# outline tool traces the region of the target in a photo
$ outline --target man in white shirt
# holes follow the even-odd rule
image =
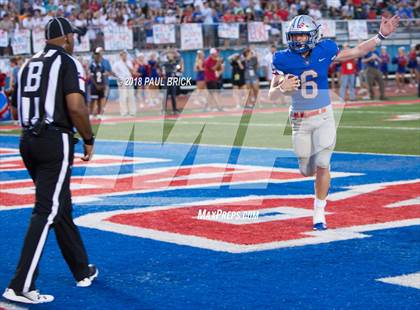
[[[127,60],[127,51],[120,51],[120,60],[116,62],[113,66],[113,71],[118,79],[119,93],[120,114],[123,116],[127,116],[128,114],[131,116],[136,116],[137,108],[135,100],[135,95],[132,80],[132,74],[133,68],[132,63]]]

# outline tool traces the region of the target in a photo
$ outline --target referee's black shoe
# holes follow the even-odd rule
[[[79,281],[78,281],[76,285],[79,287],[89,287],[92,283],[97,277],[99,273],[98,269],[95,265],[91,264],[89,264],[89,276]]]

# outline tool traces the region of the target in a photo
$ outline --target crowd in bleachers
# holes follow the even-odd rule
[[[131,0],[126,1],[94,0],[32,0],[14,1],[0,0],[0,29],[11,31],[17,27],[30,28],[43,27],[51,16],[63,16],[68,18],[80,27],[101,27],[109,25],[146,26],[151,23],[202,23],[206,24],[255,21],[276,22],[290,20],[295,16],[301,14],[311,15],[315,19],[327,18],[334,19],[376,19],[383,15],[392,15],[397,14],[402,18],[420,18],[420,1],[416,0],[319,0],[309,1],[287,0],[148,0],[141,1]]]
[[[43,27],[52,16],[65,16],[81,29],[85,29],[88,35],[91,27],[100,28],[109,25],[138,25],[147,27],[154,23],[186,23],[197,22],[202,23],[262,21],[273,22],[289,20],[298,14],[308,14],[317,19],[326,17],[337,19],[374,19],[384,15],[398,14],[403,18],[415,18],[419,16],[419,1],[355,0],[300,1],[290,0],[269,1],[259,0],[219,0],[215,1],[191,0],[97,1],[43,0],[22,1],[19,7],[15,1],[0,0],[0,29],[12,32],[19,27],[31,29],[35,27]],[[389,65],[393,64],[397,65],[396,75],[397,91],[404,92],[406,86],[405,73],[410,73],[409,85],[414,86],[418,78],[419,51],[413,48],[409,51],[399,50],[398,55],[391,58],[384,48],[381,53],[369,55],[366,59],[332,66],[329,73],[332,78],[332,88],[341,89],[340,94],[342,98],[346,98],[346,88],[349,88],[349,100],[357,99],[354,89],[357,80],[363,95],[363,89],[370,89],[370,95],[365,98],[374,97],[372,90],[375,83],[381,86],[379,97],[384,98]],[[245,104],[249,106],[255,105],[261,79],[271,81],[271,53],[264,59],[258,59],[255,53],[250,47],[225,59],[214,47],[206,58],[203,51],[198,51],[193,76],[197,89],[221,89],[223,82],[223,74],[227,64],[231,69],[230,82],[234,89],[249,89],[251,94]],[[96,108],[91,110],[92,116],[100,115],[109,93],[108,81],[99,96],[95,93],[92,98],[92,89],[103,86],[94,84],[95,70],[103,70],[107,78],[125,76],[158,78],[183,72],[183,60],[178,52],[144,54],[140,53],[122,56],[112,66],[118,61],[118,66],[112,70],[110,63],[104,64],[106,57],[100,47],[97,66],[94,61],[96,56],[90,55],[80,59],[84,66],[89,91],[88,96],[91,102],[96,102]],[[152,84],[150,87],[138,87],[134,91],[140,106],[158,106],[159,99],[144,93],[154,88]],[[11,57],[10,68],[9,90],[13,89],[17,71],[23,61],[23,57]],[[206,102],[197,97],[197,103],[204,109],[220,109],[217,98],[211,97]],[[179,89],[172,89],[166,93],[172,101],[172,111],[178,113],[176,99]],[[121,115],[133,115],[137,112],[129,101],[126,106],[121,108]],[[0,76],[0,87],[5,85],[5,77]],[[126,96],[122,92],[119,96],[129,99],[132,95]],[[257,75],[263,67],[264,77]],[[279,46],[271,46],[271,52],[275,51]],[[98,51],[97,46],[93,46],[93,51]],[[213,71],[208,68],[218,68]]]

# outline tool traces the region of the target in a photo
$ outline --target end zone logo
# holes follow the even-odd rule
[[[76,220],[79,225],[123,234],[219,251],[238,253],[323,243],[327,242],[369,237],[364,232],[382,229],[408,226],[420,224],[420,196],[420,180],[356,186],[347,191],[332,194],[327,209],[327,219],[330,229],[326,231],[311,232],[312,210],[312,198],[303,196],[297,197],[286,196],[246,197],[162,207],[154,207],[123,211],[96,213],[83,216]],[[218,210],[231,211],[258,211],[260,216],[255,220],[232,222],[214,219],[202,219],[198,217],[199,211],[204,209],[214,213]]]

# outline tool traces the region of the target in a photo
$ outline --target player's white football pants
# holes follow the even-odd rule
[[[300,171],[303,175],[308,176],[314,175],[316,171],[316,167],[325,168],[329,167],[331,155],[335,146],[336,136],[336,130],[333,112],[331,105],[328,105],[326,112],[305,118],[296,118],[292,116],[292,111],[290,114],[290,120],[292,128],[292,135],[294,152],[298,158]]]

